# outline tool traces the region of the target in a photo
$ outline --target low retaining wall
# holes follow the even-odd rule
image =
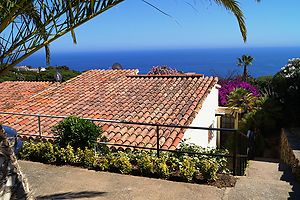
[[[280,146],[281,144],[280,153],[280,157],[283,162],[289,165],[292,169],[292,171],[298,181],[300,181],[300,162],[299,164],[300,158],[300,128],[296,128],[292,129],[282,129],[281,133],[281,137]]]
[[[31,193],[29,187],[28,183],[21,171],[16,158],[12,149],[7,139],[5,134],[1,128],[0,129],[0,199],[2,200],[19,199],[34,200],[35,199]]]

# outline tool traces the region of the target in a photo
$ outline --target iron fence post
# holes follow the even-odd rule
[[[240,175],[239,173],[240,176],[244,174],[243,173],[242,158],[241,155],[245,153],[242,151],[242,144],[243,146],[242,141],[242,136],[240,132],[239,134],[239,148],[238,152],[239,150],[239,155],[240,155],[238,159],[239,159]]]
[[[159,142],[159,126],[156,126],[156,130],[157,140],[157,146],[156,144],[157,152],[157,157],[161,156],[160,155],[159,149],[160,151]]]
[[[236,164],[237,156],[237,131],[234,131],[234,139],[233,154],[233,175],[236,176],[236,171],[237,173],[236,166],[237,162]]]
[[[40,118],[41,118],[40,114],[38,114],[38,127],[39,135],[40,139],[42,136],[41,126],[41,122]]]

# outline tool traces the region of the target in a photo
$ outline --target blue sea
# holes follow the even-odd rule
[[[209,75],[224,77],[234,73],[241,73],[242,69],[237,66],[237,58],[244,54],[252,55],[254,59],[252,66],[249,66],[249,74],[254,77],[269,75],[273,75],[281,69],[287,62],[289,58],[300,57],[300,47],[269,47],[267,48],[226,48],[190,49],[155,50],[139,50],[117,51],[108,51],[72,52],[51,53],[51,66],[66,65],[75,70],[82,71],[93,69],[110,69],[114,63],[119,63],[126,69],[139,69],[140,74],[144,74],[151,70],[152,66],[162,65],[166,65],[172,68],[185,72],[194,72]],[[41,53],[36,53],[25,60],[19,65],[30,65],[34,67],[45,67],[45,56]]]

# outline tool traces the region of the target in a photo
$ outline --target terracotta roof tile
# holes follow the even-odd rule
[[[13,106],[22,102],[32,96],[44,90],[50,86],[52,84],[49,82],[39,82],[19,81],[8,81],[0,83],[0,110],[3,111],[13,107]],[[30,109],[36,109],[36,107],[34,107]]]
[[[82,73],[78,76],[55,87],[50,87],[42,92],[13,107],[5,110],[7,111],[34,114],[43,114],[64,116],[65,115],[77,115],[81,117],[87,117],[101,119],[105,119],[122,120],[136,122],[189,125],[201,108],[205,98],[209,93],[211,89],[217,82],[217,78],[207,77],[200,75],[144,76],[138,76],[136,70],[93,70]],[[113,143],[153,147],[155,147],[157,141],[156,132],[156,127],[136,125],[101,123],[97,123],[103,126],[103,131],[109,142]],[[29,134],[38,134],[37,119],[19,116],[0,115],[0,122],[11,125],[19,131]],[[172,128],[164,128],[160,127],[159,137],[160,146],[166,149],[172,149],[176,148],[183,137],[184,130]],[[56,119],[42,118],[42,130],[44,135],[51,135],[51,127],[62,119]]]

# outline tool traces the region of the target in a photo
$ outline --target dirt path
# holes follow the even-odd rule
[[[60,167],[25,161],[20,161],[20,166],[27,177],[35,195],[39,199],[117,199],[152,200],[161,199],[184,200],[182,199],[197,200],[201,199],[226,200],[232,200],[253,199],[257,200],[264,199],[268,200],[295,199],[300,199],[300,188],[299,184],[295,182],[288,169],[284,166],[275,161],[270,162],[262,161],[250,161],[249,169],[247,171],[247,176],[239,178],[234,188],[219,189],[211,186],[174,182],[156,179],[102,172],[91,171],[84,169],[66,166]]]

